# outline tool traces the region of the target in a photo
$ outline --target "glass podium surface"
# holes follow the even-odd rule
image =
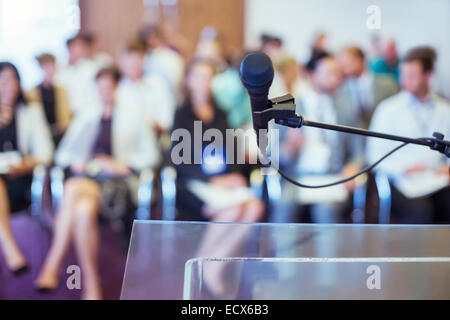
[[[337,225],[257,223],[248,224],[190,222],[134,221],[121,295],[122,299],[300,299],[450,299],[450,225],[365,225],[345,224]]]

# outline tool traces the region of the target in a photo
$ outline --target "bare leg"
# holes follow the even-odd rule
[[[226,233],[229,232],[229,226],[225,224],[216,224],[214,225],[208,226],[200,246],[198,253],[199,256],[209,255],[217,249],[217,244],[221,243]],[[240,206],[235,207],[224,210],[216,215],[210,222],[236,222],[242,214],[242,207]]]
[[[98,211],[100,196],[100,189],[95,182],[90,182],[90,185],[86,184],[85,187],[91,190],[89,194],[78,199],[76,206],[76,219],[74,233],[75,245],[83,276],[83,299],[92,300],[100,300],[102,296],[97,258],[99,246]]]
[[[27,264],[25,258],[21,252],[13,236],[10,223],[10,211],[9,202],[7,194],[7,188],[5,183],[0,177],[0,247],[4,253],[7,265],[9,269],[13,271],[18,270],[23,267]]]
[[[241,249],[243,241],[248,235],[251,225],[231,225],[225,224],[223,225],[217,225],[211,227],[221,228],[221,232],[211,231],[210,241],[216,243],[218,242],[222,245],[215,245],[214,256],[219,257],[229,257],[233,255]],[[234,222],[249,223],[261,221],[264,210],[264,206],[260,200],[254,199],[241,206],[238,215],[230,215],[226,213],[221,214],[215,217],[214,222]],[[221,236],[221,239],[216,237]]]
[[[74,219],[74,207],[80,197],[85,191],[81,189],[82,185],[80,182],[82,179],[74,178],[67,181],[64,188],[64,196],[60,211],[57,215],[56,218],[54,230],[54,234],[49,252],[38,277],[35,284],[38,289],[56,289],[59,282],[59,276],[64,258],[68,251],[72,240]]]
[[[244,247],[245,239],[248,235],[252,225],[237,225],[221,224],[219,225],[211,225],[208,229],[199,252],[199,256],[210,257],[229,257],[238,256]],[[248,223],[261,221],[264,210],[264,206],[260,200],[255,199],[233,210],[222,212],[215,217],[214,222],[243,222]],[[229,288],[223,278],[227,264],[218,262],[208,264],[208,268],[203,268],[203,276],[209,288],[215,295],[223,297],[229,292]],[[229,300],[234,297],[228,296]]]

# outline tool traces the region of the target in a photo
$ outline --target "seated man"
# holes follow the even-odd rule
[[[305,127],[304,128],[287,130],[280,149],[280,164],[293,175],[298,176],[300,181],[302,176],[317,176],[320,180],[320,176],[340,174],[347,177],[355,173],[359,167],[352,162],[353,159],[344,159],[343,155],[345,146],[338,132]],[[335,58],[325,53],[321,53],[312,58],[308,64],[309,76],[311,83],[311,88],[305,92],[297,102],[299,112],[305,119],[331,123],[337,123],[337,116],[333,95],[339,87],[341,80],[340,66]],[[311,206],[312,220],[318,223],[326,223],[337,222],[341,214],[337,204],[320,203]],[[352,191],[354,184],[350,182],[345,185]],[[344,167],[344,160],[350,162]]]
[[[448,184],[449,168],[449,161],[441,154],[418,145],[408,145],[395,153],[379,164],[378,170],[384,172],[390,177],[392,184],[392,219],[402,223],[414,223],[449,222],[450,208],[450,188]],[[409,51],[403,59],[401,66],[401,92],[383,101],[376,109],[370,126],[371,130],[415,138],[430,137],[436,131],[443,133],[447,139],[450,135],[450,103],[433,93],[430,87],[436,56],[434,49],[427,47],[417,47]],[[373,163],[400,143],[373,138],[369,138],[367,148],[367,156],[369,163]]]
[[[338,91],[337,108],[338,119],[340,124],[367,128],[370,122],[370,119],[375,108],[381,101],[397,93],[398,91],[398,86],[395,80],[390,75],[376,74],[369,70],[366,65],[365,53],[359,47],[346,47],[339,55],[339,59],[345,79],[344,83]]]
[[[145,45],[139,41],[130,41],[120,56],[120,70],[123,77],[119,84],[117,95],[118,103],[127,105],[130,112],[133,112],[146,121],[147,125],[157,133],[161,133],[170,130],[172,123],[176,106],[176,96],[171,90],[169,86],[162,76],[153,71],[144,75]]]
[[[91,112],[84,113],[75,119],[61,142],[55,157],[55,162],[68,170],[69,179],[65,182],[63,203],[56,219],[53,241],[48,255],[35,285],[40,290],[56,289],[64,257],[73,240],[83,274],[83,299],[98,299],[102,297],[98,268],[96,260],[99,243],[97,219],[100,210],[105,216],[112,209],[106,201],[106,195],[111,193],[111,186],[123,189],[123,182],[127,185],[130,194],[137,193],[133,189],[139,171],[146,168],[152,168],[159,163],[159,154],[152,152],[155,148],[151,131],[143,120],[128,110],[127,105],[119,105],[115,98],[119,77],[116,70],[108,68],[100,70],[96,77],[97,87],[101,100],[101,106],[92,108]],[[117,180],[117,185],[110,183]]]
[[[346,47],[339,55],[339,59],[345,79],[344,83],[337,92],[336,97],[336,108],[338,124],[363,128],[367,129],[372,115],[376,106],[383,100],[397,93],[398,91],[398,85],[393,77],[385,74],[377,74],[368,69],[366,65],[365,53],[359,47]],[[351,134],[344,134],[342,138],[345,144],[351,146],[348,150],[351,154],[344,157],[351,157],[357,161],[361,166],[365,164],[365,137]]]
[[[95,77],[97,73],[101,68],[94,60],[90,59],[89,54],[90,53],[89,46],[85,39],[82,35],[76,35],[75,37],[68,39],[66,43],[69,55],[67,64],[58,70],[55,81],[58,85],[62,86],[68,93],[69,103],[73,116],[76,116],[90,110],[95,102],[97,97],[97,93],[95,89]]]

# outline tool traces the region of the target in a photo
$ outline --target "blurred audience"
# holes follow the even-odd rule
[[[19,74],[15,66],[7,62],[0,62],[0,162],[6,161],[5,156],[12,153],[17,153],[16,160],[11,163],[6,163],[7,170],[0,172],[0,247],[10,270],[17,274],[25,270],[27,266],[26,260],[19,248],[13,236],[10,224],[10,213],[25,209],[30,202],[30,197],[32,174],[35,167],[40,164],[50,164],[52,159],[53,147],[50,132],[43,113],[41,107],[35,103],[29,103],[22,92]],[[0,167],[5,168],[5,162]]]
[[[47,122],[50,127],[54,144],[58,144],[69,125],[72,117],[67,91],[62,86],[55,84],[56,60],[54,56],[45,52],[36,58],[43,72],[43,79],[40,84],[26,93],[28,100],[39,103],[43,108]]]
[[[434,131],[438,131],[448,137],[450,133],[450,103],[435,94],[432,90],[430,85],[436,59],[435,50],[429,47],[416,47],[407,52],[401,63],[401,92],[383,101],[376,109],[370,126],[371,130],[415,138],[426,137],[431,137]],[[408,145],[380,163],[377,170],[386,173],[392,182],[392,211],[393,219],[402,223],[416,223],[449,222],[450,204],[449,169],[449,160],[439,153],[425,151],[422,146]],[[400,143],[370,138],[368,142],[367,155],[369,162],[373,163]]]
[[[102,297],[97,261],[99,239],[97,222],[100,210],[102,216],[107,216],[113,208],[115,197],[126,202],[127,198],[120,194],[124,183],[130,195],[136,193],[137,174],[143,169],[155,167],[159,162],[158,154],[153,152],[152,133],[146,122],[137,115],[129,111],[127,104],[122,104],[115,98],[119,79],[118,71],[110,68],[101,70],[96,77],[96,84],[101,100],[101,106],[85,113],[74,120],[56,153],[56,164],[67,169],[68,178],[65,184],[64,199],[56,219],[52,245],[35,285],[39,290],[51,290],[57,287],[63,260],[72,242],[75,246],[80,265],[83,271],[83,299],[98,299]],[[116,188],[116,192],[111,197],[111,187]],[[134,212],[125,208],[125,212]]]

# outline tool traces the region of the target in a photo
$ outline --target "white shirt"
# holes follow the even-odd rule
[[[38,104],[31,104],[29,105],[22,105],[17,107],[16,115],[17,119],[17,128],[18,150],[24,155],[30,155],[41,164],[49,165],[52,160],[54,148],[49,127],[46,120],[42,107]]]
[[[168,82],[173,93],[179,97],[180,93],[181,85],[183,79],[184,69],[184,63],[183,59],[180,54],[174,51],[169,48],[161,47],[152,50],[146,57],[144,67],[145,73],[148,75],[155,73],[163,77]]]
[[[439,132],[445,135],[444,139],[448,140],[450,136],[450,103],[437,95],[431,94],[429,100],[423,103],[418,100],[412,95],[405,91],[401,92],[381,102],[375,111],[370,126],[370,130],[396,135],[414,138],[427,137],[432,137],[433,132]],[[394,183],[402,192],[406,193],[406,189],[402,188],[403,180],[409,178],[404,171],[415,165],[424,165],[431,171],[436,171],[448,162],[445,156],[424,146],[410,144],[397,151],[378,165],[376,169],[386,173],[392,178]],[[373,163],[401,143],[377,138],[368,138],[367,143],[367,157],[369,163]],[[429,192],[435,191],[433,185],[430,185],[428,189],[422,185],[421,188]]]
[[[105,68],[113,65],[114,64],[114,60],[113,59],[108,53],[102,52],[97,52],[89,59],[94,62],[98,69],[99,71],[101,68]]]
[[[305,144],[301,151],[297,169],[300,174],[311,174],[309,173],[319,174],[326,173],[335,168],[340,167],[340,163],[337,163],[339,150],[339,142],[337,133],[333,131],[309,127],[302,127],[301,129],[305,136]],[[337,118],[333,100],[329,95],[317,93],[315,90],[311,89],[303,94],[297,112],[301,114],[306,120],[317,121],[331,123],[337,123]]]
[[[354,105],[359,106],[365,109],[370,109],[373,104],[374,99],[373,92],[373,83],[374,79],[373,74],[366,72],[365,71],[362,75],[356,78],[354,77],[348,79],[347,83],[351,92],[352,98]]]
[[[83,59],[73,65],[69,65],[59,70],[56,76],[56,83],[60,85],[66,89],[69,97],[69,101],[71,110],[75,116],[87,110],[91,109],[94,105],[98,105],[98,93],[96,89],[95,79],[96,75],[100,68],[99,64],[95,60]]]
[[[144,119],[149,126],[153,126],[155,123],[164,128],[168,129],[172,126],[176,105],[176,98],[169,88],[164,79],[156,75],[152,75],[144,77],[136,82],[134,82],[129,79],[122,79],[119,85],[117,96],[118,104],[126,106],[128,111],[133,112]]]

